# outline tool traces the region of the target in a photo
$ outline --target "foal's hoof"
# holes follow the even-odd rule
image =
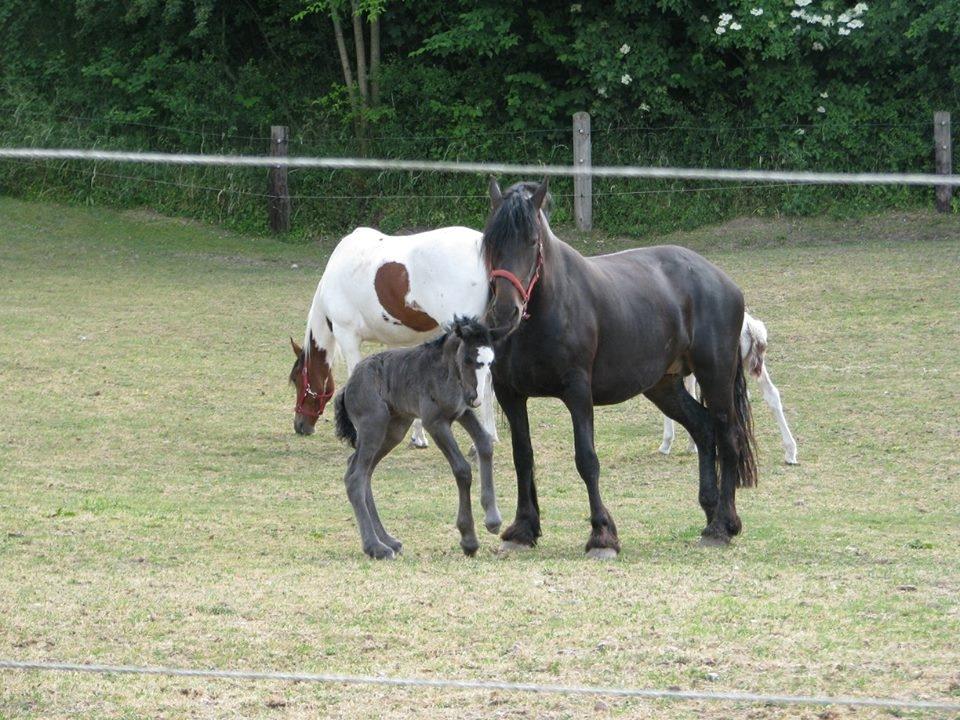
[[[498,551],[502,554],[508,554],[516,552],[524,552],[532,550],[532,546],[508,540],[503,540]]]
[[[460,543],[463,553],[468,557],[474,557],[479,549],[479,543],[475,540],[472,542],[462,542]]]
[[[800,464],[796,457],[791,458],[787,457],[785,460],[786,464],[792,466],[797,466]]]
[[[595,560],[599,560],[603,561],[616,559],[618,556],[618,552],[614,548],[610,548],[591,548],[586,553],[586,557]]]
[[[485,520],[485,526],[488,532],[492,534],[498,534],[502,524],[502,519],[498,512]]]
[[[393,549],[385,545],[379,545],[365,550],[366,554],[372,558],[378,560],[393,560],[397,556]]]

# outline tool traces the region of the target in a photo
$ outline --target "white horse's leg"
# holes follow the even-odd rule
[[[767,370],[766,363],[763,364],[759,381],[764,399],[770,408],[780,428],[785,455],[786,464],[795,465],[799,464],[797,458],[797,447],[795,439],[792,435],[783,411],[780,395],[778,390],[772,381]]]
[[[417,448],[425,448],[429,445],[426,436],[421,420],[418,417],[413,423],[411,437],[411,444]]]
[[[355,367],[362,360],[361,348],[361,339],[357,333],[350,329],[338,325],[334,325],[334,335],[341,348],[347,367],[348,377],[351,375]]]
[[[495,395],[492,387],[492,383],[488,383],[484,393],[481,406],[479,409],[480,421],[483,428],[491,437],[495,442],[499,442],[499,438],[496,425],[495,409],[496,401]]]
[[[698,386],[694,375],[690,373],[684,380],[685,387],[690,395],[695,399],[698,397]],[[696,444],[691,436],[688,435],[688,452],[697,453],[698,451]]]
[[[665,455],[669,454],[670,452],[675,435],[675,428],[674,421],[664,415],[663,434],[663,438],[661,446],[659,448],[659,452]]]

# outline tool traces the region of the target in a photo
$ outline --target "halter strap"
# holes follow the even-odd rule
[[[301,370],[301,386],[297,398],[295,409],[295,413],[302,415],[311,419],[315,422],[324,411],[326,405],[335,393],[334,389],[328,390],[326,389],[329,383],[329,375],[324,381],[324,387],[322,392],[318,393],[310,387],[306,356],[305,354],[303,366]],[[319,407],[316,411],[305,408],[305,402],[307,397],[318,398]]]
[[[541,277],[544,264],[542,235],[538,233],[537,256],[533,274],[527,287],[525,288],[519,278],[513,273],[507,270],[498,268],[491,271],[489,278],[491,284],[498,277],[508,280],[518,291],[522,299],[521,319],[528,319],[530,316],[527,309],[534,288]],[[538,229],[539,227],[539,217],[538,219]]]

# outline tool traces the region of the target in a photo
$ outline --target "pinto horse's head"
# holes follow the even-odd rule
[[[326,356],[326,351],[318,348],[310,336],[311,351],[308,355],[291,337],[290,341],[296,360],[290,373],[289,380],[297,388],[294,428],[299,435],[310,435],[314,432],[316,421],[323,412],[327,403],[333,397],[335,386],[331,366]]]
[[[545,235],[545,213],[549,205],[548,184],[546,177],[541,184],[527,182],[515,184],[502,194],[496,179],[491,178],[489,189],[491,201],[491,212],[484,230],[482,245],[484,258],[489,274],[492,296],[484,319],[490,327],[513,332],[527,315],[527,308],[541,274],[543,262],[543,246]]]

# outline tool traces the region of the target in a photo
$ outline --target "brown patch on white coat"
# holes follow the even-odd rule
[[[391,261],[380,266],[375,274],[374,286],[378,300],[383,308],[392,318],[396,318],[402,325],[419,332],[426,332],[438,328],[438,322],[418,307],[407,305],[406,298],[410,290],[409,275],[407,269],[402,263]]]

